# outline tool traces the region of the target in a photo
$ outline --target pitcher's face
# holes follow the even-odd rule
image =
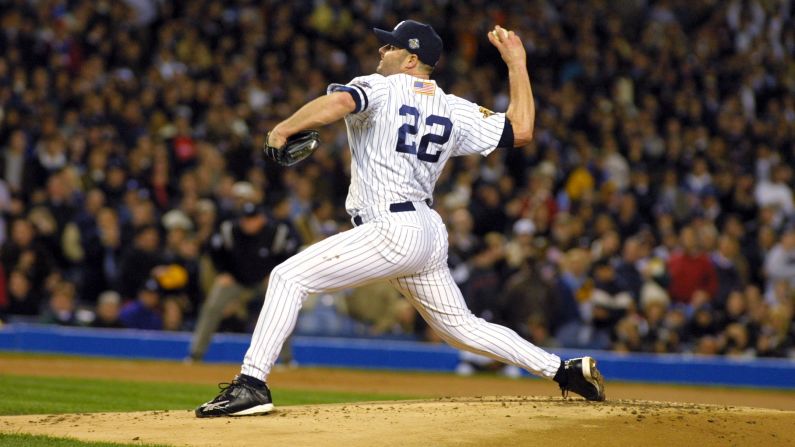
[[[381,58],[376,70],[377,73],[386,76],[397,74],[402,72],[402,66],[405,59],[410,54],[405,50],[389,44],[383,46],[378,50]]]

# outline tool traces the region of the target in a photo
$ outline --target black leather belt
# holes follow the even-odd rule
[[[389,205],[389,211],[393,213],[403,212],[416,211],[414,204],[410,201],[403,202],[393,203]],[[363,225],[363,219],[358,215],[353,217],[353,223],[357,226]],[[426,199],[426,203],[430,204],[430,200]]]

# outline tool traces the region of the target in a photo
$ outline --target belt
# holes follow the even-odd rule
[[[414,204],[410,201],[403,202],[393,203],[389,205],[389,211],[393,213],[416,211]],[[353,222],[355,226],[359,226],[363,224],[362,216],[358,215],[353,217]],[[430,203],[430,200],[426,199],[426,203]]]

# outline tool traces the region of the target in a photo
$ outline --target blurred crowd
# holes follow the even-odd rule
[[[509,103],[506,69],[484,35],[496,23],[519,33],[526,45],[537,110],[535,141],[523,148],[451,160],[438,183],[434,206],[449,225],[450,266],[472,310],[481,318],[507,325],[542,346],[795,358],[795,75],[795,18],[790,0],[467,1],[438,0],[312,1],[4,0],[0,10],[0,319],[75,325],[191,330],[217,271],[209,247],[222,222],[238,220],[246,203],[260,204],[269,219],[291,225],[306,245],[351,226],[344,209],[350,161],[343,123],[322,129],[323,149],[291,170],[265,163],[259,150],[266,130],[334,83],[374,72],[379,56],[372,26],[389,29],[407,17],[432,23],[445,42],[445,52],[433,75],[444,90],[502,112]],[[407,336],[428,340],[435,338],[404,300],[381,283],[363,289],[310,298],[299,320],[298,333]],[[257,300],[225,314],[220,330],[249,331],[259,306]]]

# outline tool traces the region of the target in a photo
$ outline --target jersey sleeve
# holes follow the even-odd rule
[[[378,74],[371,75],[356,77],[347,84],[342,84],[334,83],[329,85],[327,89],[327,94],[340,91],[347,92],[353,97],[356,107],[351,115],[369,116],[379,109],[384,102],[386,98],[388,90],[386,78]]]
[[[486,156],[497,148],[503,132],[506,120],[505,113],[497,113],[469,101],[456,97],[452,103],[456,121],[460,127],[457,143],[451,155],[458,156],[476,154]]]

